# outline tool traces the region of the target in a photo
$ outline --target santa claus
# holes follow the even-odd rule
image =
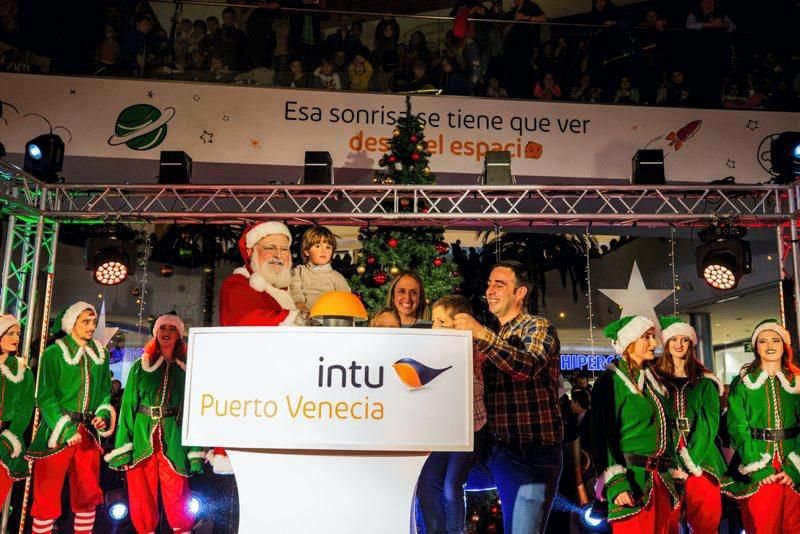
[[[220,295],[220,325],[225,326],[305,326],[308,322],[308,315],[298,310],[288,290],[292,266],[290,248],[292,237],[288,228],[280,222],[271,221],[256,224],[246,228],[239,240],[238,246],[245,265],[237,269],[222,284]],[[208,459],[216,474],[233,474],[229,459],[223,448],[216,448],[208,452]]]

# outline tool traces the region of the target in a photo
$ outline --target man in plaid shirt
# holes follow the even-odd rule
[[[502,504],[505,532],[513,534],[530,534],[545,531],[550,510],[557,489],[562,467],[561,443],[563,438],[563,427],[557,400],[560,357],[560,346],[556,330],[546,318],[529,315],[526,308],[527,298],[533,287],[526,269],[520,262],[504,261],[495,265],[490,273],[486,294],[489,310],[499,321],[500,329],[497,334],[486,328],[468,314],[457,314],[453,320],[456,328],[472,331],[475,349],[485,354],[484,381],[488,426],[491,435],[489,447],[489,467],[496,483]]]

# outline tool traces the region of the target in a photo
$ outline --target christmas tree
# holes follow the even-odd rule
[[[452,260],[447,257],[449,246],[444,240],[444,228],[396,227],[367,227],[360,230],[359,239],[362,243],[362,248],[357,257],[356,275],[351,278],[351,287],[363,300],[370,313],[385,305],[387,288],[392,277],[403,270],[414,270],[422,279],[427,299],[432,302],[443,296],[452,294],[461,283],[461,276]],[[424,124],[411,111],[410,97],[406,97],[406,112],[398,120],[387,152],[378,163],[384,168],[375,175],[374,183],[406,185],[435,183],[435,176],[428,165],[430,154],[424,134]],[[425,211],[425,206],[419,203],[414,205],[412,198],[399,198],[400,211]]]

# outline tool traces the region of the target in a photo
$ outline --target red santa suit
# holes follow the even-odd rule
[[[288,228],[280,222],[270,221],[256,224],[246,228],[239,240],[238,247],[245,265],[237,269],[223,282],[220,293],[220,326],[297,326],[304,324],[299,311],[289,293],[288,288],[278,288],[272,285],[259,273],[253,272],[249,250],[264,237],[277,234],[285,235],[291,244],[292,238]],[[216,448],[208,453],[208,459],[216,474],[233,474],[228,457],[222,448]]]

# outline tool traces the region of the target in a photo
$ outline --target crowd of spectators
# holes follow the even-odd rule
[[[324,0],[256,1],[248,8],[229,6],[221,10],[221,15],[192,20],[176,16],[171,28],[162,27],[146,1],[137,4],[128,24],[118,9],[109,9],[96,45],[95,74],[339,90],[388,92],[427,91],[446,94],[628,104],[795,110],[800,92],[800,48],[776,50],[752,34],[738,36],[735,18],[725,10],[722,0],[690,0],[665,4],[656,0],[624,10],[609,0],[592,0],[586,15],[552,25],[543,9],[532,0],[457,0],[446,23],[430,25],[413,18],[354,19],[350,14],[327,12]]]

